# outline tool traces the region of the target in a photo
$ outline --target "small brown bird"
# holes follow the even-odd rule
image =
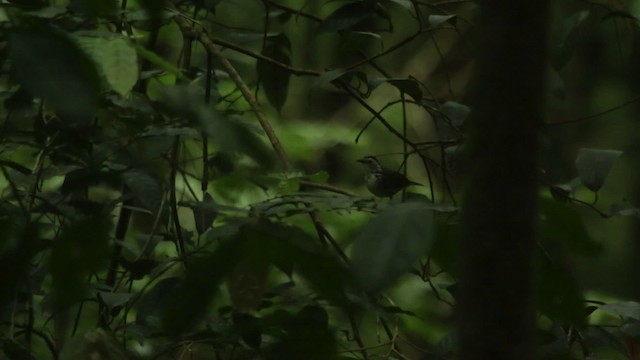
[[[411,185],[421,185],[421,184],[408,180],[405,176],[395,171],[387,170],[382,167],[377,159],[372,156],[367,156],[356,161],[365,164],[368,168],[369,172],[365,177],[366,186],[371,193],[379,197],[392,197],[393,195]]]

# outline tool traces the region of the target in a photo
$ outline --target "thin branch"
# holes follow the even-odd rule
[[[286,170],[291,170],[292,166],[287,154],[282,145],[259,103],[249,88],[229,60],[225,58],[214,44],[209,36],[204,32],[199,32],[194,36],[205,48],[209,52],[215,57],[232,79],[255,114],[260,124],[270,141],[272,146],[280,159]],[[173,18],[182,31],[191,33],[195,32],[191,27],[186,19],[169,3],[170,8],[179,14]]]
[[[610,113],[620,109],[640,100],[640,96],[637,96],[621,104],[609,109],[600,112],[592,115],[577,118],[565,121],[556,122],[552,123],[545,123],[544,125],[547,127],[552,127],[569,124],[588,120]]]

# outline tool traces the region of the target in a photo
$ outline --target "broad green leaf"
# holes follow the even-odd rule
[[[412,97],[416,102],[421,103],[422,99],[422,90],[419,83],[415,80],[411,79],[388,79],[388,83],[392,85],[397,88],[400,92],[408,95]]]
[[[385,82],[397,88],[400,92],[408,95],[412,97],[415,101],[419,103],[421,102],[423,93],[419,83],[415,80],[411,79],[403,79],[381,78],[376,78],[369,80],[369,86],[370,92],[376,88],[381,84]]]
[[[560,202],[549,199],[542,199],[540,205],[542,214],[541,233],[545,241],[551,241],[564,247],[571,252],[576,254],[588,256],[596,255],[602,252],[602,245],[594,241],[588,233],[580,216],[574,208]]]
[[[42,8],[36,10],[23,13],[27,15],[45,19],[52,19],[64,14],[68,11],[67,8],[58,6],[50,6]]]
[[[634,338],[640,338],[640,321],[637,320],[632,318],[627,318],[624,323],[620,326],[620,331],[624,334],[628,336],[630,336]]]
[[[581,37],[579,28],[590,15],[590,10],[583,10],[573,14],[565,19],[560,27],[551,39],[556,39],[554,44],[550,47],[551,51],[551,62],[554,68],[557,70],[561,69],[569,60],[573,54]]]
[[[306,281],[311,288],[320,296],[336,305],[344,307],[349,303],[344,290],[352,286],[352,280],[347,267],[332,253],[320,245],[318,240],[310,236],[299,228],[266,221],[261,221],[255,225],[246,227],[242,230],[244,238],[251,237],[256,245],[248,248],[257,253],[252,256],[256,259],[266,259],[286,273],[290,272],[291,265],[293,266],[294,272]]]
[[[218,214],[218,211],[215,207],[215,203],[213,199],[209,193],[205,193],[204,198],[201,202],[196,203],[192,208],[196,229],[199,235],[201,235],[209,229],[213,223]]]
[[[408,0],[388,0],[389,2],[394,3],[400,6],[406,10],[412,10],[413,8],[413,6],[412,1]]]
[[[429,17],[428,15],[428,20],[429,24],[433,27],[437,27],[447,22],[454,26],[456,25],[456,21],[457,17],[456,15],[430,15]]]
[[[106,216],[100,216],[77,218],[73,223],[63,228],[60,236],[55,242],[51,256],[50,272],[52,276],[54,303],[56,308],[66,307],[83,299],[87,294],[87,285],[86,280],[89,273],[104,270],[109,253],[109,235],[111,228],[110,218]]]
[[[34,27],[27,29],[15,29],[9,33],[9,55],[12,66],[11,70],[17,79],[24,88],[34,95],[42,97],[62,117],[78,123],[88,123],[92,121],[99,94],[99,76],[93,63],[71,38],[55,29],[47,27]]]
[[[110,34],[107,36],[79,36],[78,40],[82,47],[92,58],[97,65],[109,86],[115,91],[122,96],[126,96],[131,90],[138,80],[138,64],[136,50],[127,40],[121,37]]]
[[[227,279],[226,283],[230,298],[233,306],[236,311],[247,312],[256,310],[260,304],[266,288],[270,265],[268,261],[257,259],[248,259],[258,261],[249,261],[245,260],[236,266]]]
[[[368,291],[379,291],[390,285],[400,276],[410,269],[413,264],[421,257],[427,255],[434,241],[435,227],[432,208],[424,202],[408,202],[390,206],[381,211],[371,222],[366,225],[358,235],[353,247],[352,262],[354,273],[361,286]]]
[[[464,122],[468,116],[470,112],[470,108],[463,104],[458,103],[454,101],[447,101],[442,105],[441,110],[443,115],[447,117],[447,119],[451,121],[452,125],[456,127],[460,127]]]
[[[317,33],[330,32],[334,32],[351,29],[365,20],[370,19],[375,17],[375,13],[374,8],[361,2],[355,2],[344,5],[328,16],[319,26],[317,29]]]
[[[461,128],[470,112],[470,108],[467,106],[454,101],[446,101],[440,108],[440,113],[437,113],[434,118],[438,130],[438,136],[442,139],[453,139],[461,137]]]
[[[268,168],[272,166],[274,162],[273,152],[267,148],[264,140],[248,125],[234,116],[227,116],[217,111],[211,106],[204,104],[202,92],[193,86],[173,86],[165,89],[162,99],[158,104],[170,115],[185,118],[193,126],[205,132],[221,150],[232,153],[237,152],[247,155],[252,158],[263,167]]]
[[[257,71],[258,77],[271,104],[272,104],[279,112],[286,101],[290,76],[290,72],[278,66],[259,60],[257,62]],[[289,39],[283,34],[279,34],[278,36],[266,38],[264,47],[262,51],[262,55],[273,59],[280,63],[287,65],[291,65],[290,53],[291,49],[291,45]]]
[[[130,293],[118,293],[102,291],[98,291],[98,295],[100,298],[109,309],[112,309],[119,306],[123,306],[133,298],[134,294]]]
[[[153,214],[157,214],[160,208],[164,194],[163,188],[160,182],[148,174],[140,170],[133,169],[122,174],[122,179],[126,185],[147,210],[151,211]]]
[[[203,319],[209,305],[224,279],[233,268],[238,259],[239,254],[237,250],[238,244],[227,243],[222,246],[218,247],[212,255],[208,256],[187,259],[188,265],[184,279],[174,288],[163,296],[167,298],[162,304],[162,327],[167,333],[175,335],[183,333],[192,329]]]
[[[319,76],[313,83],[311,87],[312,89],[314,88],[318,88],[332,82],[347,73],[347,69],[335,69],[326,72]]]
[[[135,303],[136,315],[136,323],[139,325],[158,329],[161,323],[162,312],[165,307],[168,300],[167,294],[172,292],[179,287],[183,280],[177,277],[169,277],[159,281],[149,290],[144,294],[139,302]]]
[[[579,177],[583,185],[592,191],[596,192],[602,187],[607,176],[614,163],[623,152],[618,150],[598,149],[582,148],[579,152],[575,162]]]
[[[629,318],[637,320],[640,320],[640,303],[632,301],[619,302],[621,303],[607,304],[602,306],[597,309],[611,313],[624,318]]]

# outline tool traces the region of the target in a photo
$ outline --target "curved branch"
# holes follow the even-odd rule
[[[273,147],[286,170],[291,170],[292,168],[289,158],[274,130],[266,116],[260,104],[244,81],[227,58],[222,55],[220,51],[211,40],[207,33],[201,31],[194,34],[194,38],[198,40],[205,48],[210,53],[211,53],[222,66],[236,85],[251,108]],[[183,33],[193,33],[194,31],[188,22],[171,3],[166,4],[178,15],[173,18]]]

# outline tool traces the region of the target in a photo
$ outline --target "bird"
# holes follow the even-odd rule
[[[384,169],[376,158],[372,156],[367,156],[356,161],[364,164],[368,167],[369,173],[365,176],[365,180],[367,188],[373,195],[380,197],[391,197],[398,192],[412,185],[422,185],[408,179],[403,175],[398,172]]]

